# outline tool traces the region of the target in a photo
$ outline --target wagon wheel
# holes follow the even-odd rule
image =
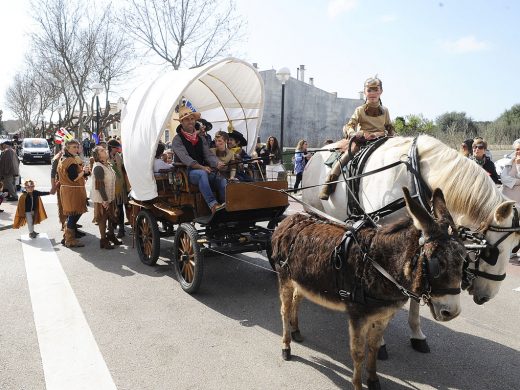
[[[159,256],[160,246],[160,234],[158,228],[157,221],[154,215],[149,210],[141,210],[137,215],[135,224],[136,228],[136,239],[137,249],[140,259],[143,263],[151,266],[152,265],[156,264]]]
[[[174,245],[174,257],[173,261],[177,278],[180,283],[183,290],[190,294],[194,294],[198,289],[202,280],[203,272],[203,256],[200,251],[200,247],[198,243],[198,234],[194,226],[188,223],[182,223],[178,228],[175,236]]]

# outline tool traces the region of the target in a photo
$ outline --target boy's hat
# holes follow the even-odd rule
[[[202,125],[206,127],[206,132],[209,132],[213,127],[212,123],[202,118],[198,120]]]
[[[235,140],[240,146],[245,146],[247,145],[247,141],[243,135],[239,132],[237,130],[233,130],[233,131],[228,133],[229,138],[231,138]]]

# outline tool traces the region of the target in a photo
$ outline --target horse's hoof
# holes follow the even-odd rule
[[[285,361],[291,360],[291,350],[289,349],[282,349],[282,356]]]
[[[411,338],[411,344],[413,349],[419,352],[424,353],[430,353],[430,349],[426,339],[419,339]]]
[[[367,380],[368,389],[371,390],[381,390],[381,386],[379,380],[377,379],[373,381],[369,380]]]
[[[388,360],[388,353],[386,347],[386,345],[381,345],[378,351],[377,359],[380,360]]]
[[[297,331],[291,332],[292,341],[293,340],[300,343],[304,341],[304,339],[299,330],[295,330]]]

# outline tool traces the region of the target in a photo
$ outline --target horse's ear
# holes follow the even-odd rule
[[[452,228],[456,230],[455,224],[451,215],[446,205],[446,202],[442,190],[438,188],[436,188],[433,193],[432,200],[434,217],[435,216],[439,221],[443,221],[449,224]]]
[[[423,207],[419,203],[412,199],[412,198],[408,189],[409,188],[403,187],[404,198],[405,200],[408,212],[412,218],[414,225],[417,229],[422,231],[424,234],[428,234],[429,229],[434,223],[433,219]]]
[[[500,223],[510,216],[513,210],[513,206],[515,205],[515,201],[506,201],[499,205],[495,210],[494,215],[494,219],[495,219],[497,223]]]

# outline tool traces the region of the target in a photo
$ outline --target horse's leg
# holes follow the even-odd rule
[[[353,371],[352,382],[355,390],[362,390],[362,365],[364,360],[367,330],[367,321],[363,318],[359,318],[355,319],[349,318],[349,334],[350,350],[353,363]]]
[[[377,361],[380,349],[380,342],[383,338],[384,331],[387,327],[392,315],[386,315],[386,317],[377,317],[370,321],[368,328],[367,340],[368,348],[368,353],[366,367],[368,376],[367,380],[368,390],[380,390],[380,383],[377,374]]]
[[[291,358],[290,341],[291,343],[290,326],[290,320],[291,312],[293,304],[293,299],[294,287],[291,280],[287,279],[283,280],[279,277],[279,290],[281,305],[281,314],[283,327],[282,348],[282,356],[284,360],[290,360]]]
[[[293,292],[292,305],[290,314],[291,336],[294,341],[299,342],[303,342],[303,338],[300,332],[299,327],[298,314],[299,306],[304,295],[299,294],[299,290],[297,286]]]
[[[419,303],[414,300],[410,300],[410,304],[408,322],[411,332],[411,344],[413,348],[417,351],[424,353],[429,353],[430,349],[426,340],[426,336],[424,334],[421,329],[420,319],[420,315],[419,313],[420,307]]]

